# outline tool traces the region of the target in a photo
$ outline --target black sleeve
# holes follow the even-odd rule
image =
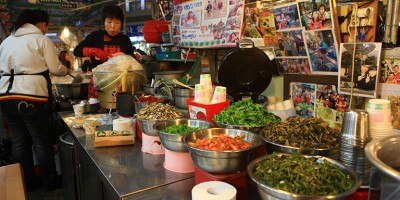
[[[122,41],[120,45],[121,45],[121,51],[126,54],[129,55],[133,56],[133,50],[132,43],[129,38],[129,37],[125,35],[121,35],[122,37],[121,36],[121,41]]]
[[[73,54],[78,57],[86,57],[83,54],[83,48],[88,47],[92,47],[99,48],[99,42],[96,41],[96,40],[98,37],[98,31],[93,31],[95,32],[90,33],[86,38],[75,47]]]

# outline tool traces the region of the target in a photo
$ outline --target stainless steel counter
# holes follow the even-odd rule
[[[166,170],[163,166],[164,159],[164,155],[154,155],[141,152],[142,143],[138,140],[136,140],[134,145],[107,147],[103,147],[93,148],[94,136],[86,136],[84,129],[70,128],[70,129],[74,136],[78,157],[84,157],[80,160],[86,160],[89,166],[80,166],[80,168],[84,168],[88,167],[92,170],[95,170],[104,187],[113,194],[111,196],[122,198],[133,195],[167,185],[192,178],[194,177],[194,173],[177,173]],[[69,123],[67,118],[73,116],[73,113],[69,112],[60,112],[59,114],[68,125]],[[83,179],[85,174],[80,173]],[[96,188],[96,185],[91,186]],[[193,187],[194,183],[190,185]]]

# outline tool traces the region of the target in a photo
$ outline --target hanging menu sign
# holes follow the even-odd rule
[[[235,46],[240,37],[243,16],[244,0],[192,0],[194,1],[185,2],[174,6],[174,15],[172,19],[173,33],[173,44],[188,47],[204,48],[213,47],[218,47]]]

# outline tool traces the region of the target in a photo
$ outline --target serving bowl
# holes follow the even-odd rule
[[[153,126],[157,123],[166,120],[149,120],[141,119],[137,118],[137,120],[140,130],[145,134],[152,136],[158,136],[158,131],[153,128]]]
[[[171,151],[178,152],[188,152],[187,148],[182,141],[183,138],[185,134],[173,134],[162,131],[167,127],[173,125],[186,125],[190,127],[203,127],[212,128],[213,126],[214,125],[209,122],[204,120],[192,119],[172,119],[174,120],[169,120],[158,122],[154,124],[153,129],[157,130],[159,136],[162,143],[165,148]]]
[[[262,144],[262,139],[256,134],[250,131],[244,130],[235,129],[217,128],[212,128],[208,129],[205,129],[186,134],[183,139],[183,142],[188,149],[195,165],[201,169],[207,172],[218,173],[231,173],[239,171],[245,169],[247,165],[253,158],[253,154],[254,150]],[[216,150],[208,150],[202,149],[189,145],[189,142],[194,142],[198,139],[202,139],[216,137],[220,135],[226,135],[232,137],[239,136],[245,141],[251,144],[250,148],[238,150],[224,150],[220,151]]]
[[[250,127],[243,125],[238,125],[226,124],[218,122],[216,122],[216,126],[221,128],[238,129],[242,130],[246,130],[250,131],[254,133],[258,133],[267,126],[269,125],[269,124],[257,126]],[[282,119],[278,116],[274,115],[274,116],[278,121],[279,123],[281,120]],[[272,122],[275,123],[277,122]]]
[[[255,174],[256,167],[260,164],[259,163],[269,158],[271,155],[271,154],[263,156],[251,161],[247,168],[248,175],[257,185],[258,191],[263,200],[268,200],[272,199],[303,200],[312,200],[335,199],[347,199],[347,197],[358,190],[361,184],[361,180],[357,174],[353,170],[341,163],[332,159],[326,157],[320,156],[309,156],[303,155],[307,158],[311,157],[316,158],[320,161],[325,160],[331,164],[337,167],[347,175],[352,177],[354,181],[354,185],[347,191],[338,194],[332,195],[320,195],[322,196],[315,195],[311,195],[297,194],[278,189],[267,185],[262,182],[259,177],[258,178]],[[280,154],[283,155],[289,155],[287,154]]]

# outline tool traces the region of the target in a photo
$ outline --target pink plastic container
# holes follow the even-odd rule
[[[194,164],[190,155],[189,152],[184,152],[186,153],[180,152],[176,152],[165,149],[165,155],[164,168],[170,171],[180,173],[187,173],[194,172]]]
[[[159,136],[157,136],[147,135],[147,134],[143,132],[142,137],[142,146],[141,151],[145,153],[154,154],[154,155],[165,154],[165,149],[160,140]]]

